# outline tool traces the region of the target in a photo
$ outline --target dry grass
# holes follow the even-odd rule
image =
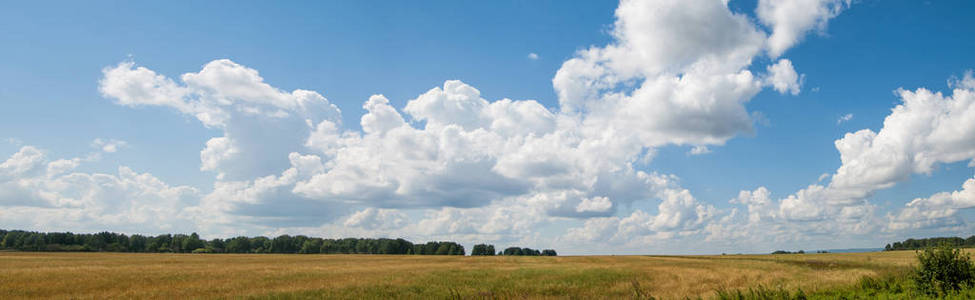
[[[370,255],[281,255],[80,253],[44,253],[0,252],[0,299],[33,298],[351,298],[517,298],[610,298],[652,296],[660,298],[709,297],[719,288],[734,289],[759,286],[813,291],[853,284],[861,277],[897,272],[915,262],[913,250],[875,253],[780,255],[675,256],[492,257],[404,256]]]

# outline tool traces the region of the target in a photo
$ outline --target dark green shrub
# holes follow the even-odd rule
[[[972,263],[969,255],[962,253],[960,249],[953,248],[950,244],[945,243],[940,246],[927,248],[917,252],[917,256],[919,264],[913,275],[913,279],[918,290],[929,295],[944,295],[972,285],[975,281],[975,267]]]

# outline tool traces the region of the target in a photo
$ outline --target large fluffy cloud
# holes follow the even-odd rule
[[[848,134],[835,142],[843,163],[834,176],[831,186],[852,197],[859,197],[873,190],[888,187],[914,173],[931,173],[937,164],[975,159],[975,89],[958,86],[949,97],[920,87],[916,91],[902,90],[897,91],[903,103],[896,106],[884,121],[884,127],[877,132],[867,129]]]
[[[593,47],[579,52],[577,57],[564,62],[552,82],[558,94],[561,111],[568,113],[579,113],[586,116],[585,125],[595,133],[624,129],[635,134],[629,137],[640,146],[657,146],[669,144],[719,144],[739,133],[751,131],[752,122],[743,104],[761,89],[761,82],[746,68],[760,52],[765,36],[746,16],[732,13],[722,1],[622,1],[616,12],[617,18],[613,32],[616,41],[604,47]]]
[[[846,151],[845,167],[837,171],[840,187],[868,194],[871,189],[888,187],[914,173],[931,173],[940,164],[969,160],[969,167],[975,164],[975,87],[972,71],[968,71],[962,79],[948,82],[953,89],[950,97],[921,88],[914,91],[901,90],[897,91],[905,103],[897,106],[887,118],[880,132],[865,131],[849,134],[836,144],[838,148],[842,145]],[[938,193],[925,198],[917,198],[910,202],[898,214],[890,216],[889,229],[893,230],[947,227],[953,227],[962,223],[956,214],[960,210],[975,206],[975,180],[967,179],[958,191]],[[887,168],[868,169],[883,163]],[[856,176],[866,176],[857,181]]]
[[[185,186],[170,186],[148,173],[140,173],[121,165],[115,174],[78,172],[74,170],[85,161],[79,158],[51,160],[41,149],[30,146],[24,146],[0,164],[0,219],[4,220],[4,226],[14,226],[44,230],[102,230],[108,228],[133,232],[157,232],[177,230],[184,231],[197,230],[197,215],[194,209],[199,200],[200,193],[197,189]]]
[[[182,75],[185,86],[157,75],[147,77],[185,92],[181,103],[220,112],[221,118],[198,118],[203,122],[224,130],[224,136],[210,139],[201,153],[201,169],[218,171],[214,192],[203,199],[206,210],[240,216],[253,223],[309,224],[326,222],[347,211],[347,206],[399,208],[482,207],[507,198],[526,199],[552,216],[581,217],[612,215],[618,205],[656,198],[665,200],[655,229],[674,231],[706,212],[691,208],[699,205],[689,192],[662,196],[654,175],[635,170],[631,164],[653,144],[642,143],[631,131],[618,131],[594,137],[599,125],[588,125],[590,118],[552,112],[533,100],[510,100],[486,101],[477,89],[458,81],[449,81],[406,103],[405,116],[380,95],[373,95],[362,107],[368,111],[361,118],[362,132],[343,128],[336,119],[314,116],[334,116],[334,108],[318,95],[316,105],[291,105],[293,98],[264,83],[255,71],[221,59],[206,65],[200,72]],[[102,90],[120,103],[141,103],[131,99],[158,99],[150,94],[170,89],[141,90],[129,96],[128,89],[110,88],[117,82],[133,82],[154,71],[124,63],[106,70]],[[288,165],[262,167],[248,160],[285,155]],[[412,125],[406,120],[423,121],[422,128]],[[255,97],[277,96],[277,100],[256,100]],[[650,128],[641,134],[654,134]]]
[[[788,1],[772,0],[759,0],[756,12],[761,22],[772,29],[772,33],[768,40],[768,51],[773,58],[782,55],[785,51],[801,41],[804,35],[809,31],[815,29],[822,31],[826,26],[828,21],[838,15],[843,9],[851,4],[852,0],[792,0]]]
[[[643,174],[655,192],[655,197],[662,200],[657,207],[657,214],[653,215],[639,209],[634,210],[629,216],[592,218],[585,221],[583,227],[570,229],[563,238],[567,241],[588,243],[593,242],[611,242],[621,244],[636,244],[661,238],[668,238],[676,235],[701,234],[706,224],[716,216],[717,210],[712,206],[698,203],[688,190],[680,187],[675,176],[668,176],[656,174]]]
[[[198,73],[186,73],[181,76],[182,84],[144,67],[136,67],[133,62],[125,62],[103,70],[104,76],[98,86],[103,95],[124,106],[160,106],[173,108],[180,112],[196,118],[205,126],[222,130],[225,135],[210,139],[200,154],[202,170],[217,172],[219,177],[230,179],[248,179],[287,169],[287,154],[301,149],[301,145],[315,126],[324,121],[338,123],[340,110],[317,92],[297,89],[289,93],[273,87],[266,83],[256,70],[245,67],[225,59],[209,62]]]
[[[901,101],[884,120],[882,128],[878,131],[866,129],[848,133],[834,143],[840,155],[841,165],[832,176],[828,184],[813,184],[774,203],[768,200],[767,190],[763,187],[753,191],[744,191],[734,202],[747,205],[751,221],[767,217],[783,223],[805,222],[809,231],[828,227],[835,232],[849,233],[885,229],[891,231],[932,228],[956,228],[964,223],[956,214],[959,210],[972,207],[975,200],[971,192],[975,187],[975,181],[967,180],[960,191],[938,193],[928,197],[915,199],[898,212],[888,215],[887,228],[881,228],[874,212],[875,208],[869,201],[876,191],[890,187],[909,178],[914,174],[931,174],[939,165],[967,161],[975,161],[975,86],[970,71],[962,79],[951,82],[953,89],[949,95],[920,88],[912,91],[903,89],[896,91]],[[849,226],[834,227],[835,223]]]
[[[950,192],[940,192],[925,198],[917,198],[906,204],[905,208],[895,215],[889,215],[888,228],[892,230],[935,228],[951,227],[964,223],[957,215],[958,210],[975,207],[975,179],[968,179],[963,184],[961,190]]]
[[[407,104],[407,111],[413,111],[412,119],[426,121],[424,128],[416,128],[406,123],[403,116],[381,95],[372,96],[363,106],[368,112],[361,118],[362,132],[340,132],[329,125],[314,132],[309,140],[327,140],[335,143],[313,143],[321,154],[330,157],[325,171],[297,185],[294,191],[311,198],[360,203],[385,207],[436,207],[440,206],[473,207],[487,205],[490,201],[507,196],[523,194],[530,188],[529,184],[493,170],[498,160],[504,153],[518,147],[525,138],[550,130],[554,117],[535,101],[516,101],[504,100],[491,103],[479,97],[479,91],[459,81],[447,81],[443,89],[435,88]],[[541,123],[539,129],[521,126],[510,128],[510,118],[529,124]]]

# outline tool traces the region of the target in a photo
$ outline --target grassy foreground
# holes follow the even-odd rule
[[[718,291],[745,291],[758,288],[791,291],[801,290],[811,296],[824,296],[859,293],[865,276],[877,278],[898,278],[916,262],[914,251],[840,254],[688,256],[464,257],[437,256],[343,255],[199,254],[75,253],[0,252],[0,299],[35,298],[405,298],[650,298],[715,298]]]

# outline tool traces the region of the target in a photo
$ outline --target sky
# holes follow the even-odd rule
[[[326,237],[393,237],[419,242],[437,240],[555,249],[561,254],[651,254],[758,253],[781,249],[875,248],[910,237],[971,235],[975,203],[975,43],[971,1],[729,0],[608,1],[427,1],[423,2],[353,1],[272,3],[256,1],[174,1],[151,3],[120,1],[6,3],[0,17],[0,228],[47,231],[140,233],[198,232],[203,238],[290,234]]]

